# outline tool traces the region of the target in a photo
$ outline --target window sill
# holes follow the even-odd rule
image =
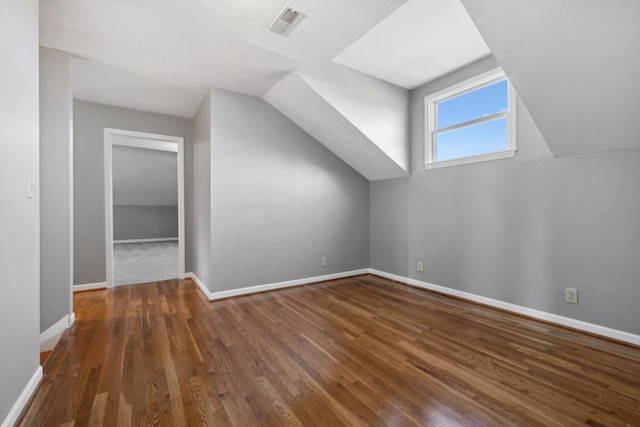
[[[430,163],[426,163],[425,166],[426,169],[433,169],[468,164],[489,161],[515,157],[514,156],[517,149],[510,149],[503,151],[473,156],[437,162]]]

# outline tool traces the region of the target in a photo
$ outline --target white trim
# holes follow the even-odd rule
[[[104,161],[105,179],[104,183],[105,187],[105,233],[106,255],[106,285],[108,288],[113,287],[114,280],[113,265],[113,218],[112,195],[113,188],[112,175],[112,136],[111,129],[104,128]]]
[[[425,169],[433,169],[468,164],[509,158],[513,158],[517,149],[511,149],[492,153],[483,154],[475,156],[470,156],[443,161],[425,164]]]
[[[369,269],[369,273],[410,285],[434,291],[468,300],[537,319],[602,336],[636,345],[640,345],[640,335],[638,335],[578,320],[518,305],[470,293],[401,276],[374,269]]]
[[[455,97],[465,92],[486,86],[503,79],[506,77],[505,72],[499,67],[495,68],[443,89],[426,97],[436,102],[444,101]]]
[[[515,91],[501,68],[496,68],[430,95],[424,97],[424,118],[425,168],[430,169],[462,165],[466,164],[514,157],[516,149],[515,115],[516,101]],[[463,157],[444,161],[436,161],[434,134],[438,131],[444,132],[496,119],[501,117],[506,117],[507,148],[503,151]],[[475,90],[499,81],[506,79],[508,86],[508,109],[504,112],[497,113],[490,116],[468,121],[441,129],[437,129],[437,108],[435,104],[460,95],[468,91]]]
[[[53,350],[63,333],[69,326],[69,315],[67,314],[60,319],[40,334],[40,352],[44,352]]]
[[[113,242],[114,244],[123,243],[147,243],[154,242],[175,241],[179,241],[179,240],[178,236],[174,238],[159,238],[141,239],[119,240],[114,240]]]
[[[369,269],[356,270],[325,275],[266,284],[215,292],[211,292],[197,277],[194,273],[187,273],[187,277],[193,279],[203,293],[210,301],[232,297],[273,290],[297,286],[348,277],[360,275],[369,273]]]
[[[48,328],[40,334],[40,352],[52,351],[66,329],[72,326],[75,322],[75,313],[72,312],[71,315],[66,315]]]
[[[163,141],[159,141],[156,139],[151,140],[139,139],[133,140],[119,140],[115,145],[139,148],[151,149],[155,150],[171,152],[178,152],[176,145],[175,147],[175,142]],[[122,135],[119,131],[117,135]]]
[[[211,292],[199,279],[193,272],[185,274],[187,278],[191,278],[210,301],[242,295],[279,289],[365,274],[372,274],[402,283],[483,304],[518,314],[598,335],[640,346],[640,335],[638,335],[574,319],[510,303],[434,284],[389,273],[371,268],[300,279],[216,292]]]
[[[190,272],[186,273],[186,278],[189,278],[193,280],[199,288],[204,295],[210,300],[212,299],[208,296],[211,295],[211,294],[204,284],[201,281],[193,272]]]
[[[178,278],[181,279],[185,278],[185,250],[186,244],[185,221],[185,188],[184,165],[185,161],[184,148],[184,138],[178,138],[178,147],[177,160],[178,166],[177,170],[178,176],[178,247],[179,254],[178,264]]]
[[[69,144],[70,145],[69,152],[69,207],[69,243],[69,252],[70,256],[69,271],[70,285],[68,294],[70,315],[69,322],[69,326],[72,326],[75,322],[75,314],[73,311],[74,304],[73,297],[74,263],[74,241],[75,237],[74,232],[74,160],[73,152],[74,150],[73,135],[73,96],[68,97],[70,111],[69,124],[70,139]],[[71,78],[71,73],[69,73],[69,87],[72,87]]]
[[[10,427],[14,426],[22,412],[28,403],[32,395],[38,386],[43,377],[43,372],[42,367],[38,365],[36,370],[16,401],[2,423],[1,427]]]
[[[125,130],[109,128],[104,128],[105,188],[105,233],[106,255],[106,285],[108,289],[114,286],[113,259],[113,213],[112,206],[113,196],[112,173],[112,145],[118,145],[177,152],[178,196],[178,250],[179,254],[178,269],[179,278],[185,278],[185,233],[184,156],[184,138],[180,137]],[[114,136],[121,136],[132,139],[115,141]]]
[[[103,289],[107,288],[107,282],[100,282],[98,283],[83,284],[75,285],[72,287],[74,292],[85,291],[90,290],[94,290]]]

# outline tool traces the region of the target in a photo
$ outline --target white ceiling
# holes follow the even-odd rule
[[[326,63],[404,3],[407,0],[287,0],[219,0],[215,1],[137,0],[40,0],[40,42],[43,46],[62,50],[156,80],[187,89],[202,91],[210,87],[221,88],[260,97],[276,82],[290,71],[308,71]],[[299,10],[307,16],[287,38],[269,31],[268,27],[286,4]]]
[[[42,46],[69,52],[74,55],[72,77],[75,98],[104,104],[192,118],[209,88],[223,89],[264,98],[317,139],[368,179],[384,179],[407,175],[408,153],[408,110],[397,107],[399,101],[406,107],[407,90],[485,56],[489,53],[459,0],[108,0],[40,0],[40,42]],[[307,15],[287,37],[272,33],[268,28],[286,5]],[[288,78],[297,83],[301,76],[306,98],[300,97],[299,86],[278,84]],[[334,62],[334,58],[353,70],[326,74],[328,67],[349,69]],[[397,116],[367,114],[391,108]]]
[[[457,0],[410,0],[382,22],[333,59],[336,62],[407,89],[413,89],[481,58],[490,55],[490,51],[462,4]]]
[[[318,91],[317,82],[297,73],[290,73],[265,95],[265,100],[314,138],[325,146],[368,180],[377,180],[404,177],[408,176],[408,144],[404,141],[386,141],[405,149],[401,156],[396,156],[379,146],[379,138],[372,138],[365,134],[365,130],[354,123],[353,114],[345,113],[343,106],[346,102],[333,103]],[[337,90],[344,89],[344,95],[357,104],[363,98],[350,92],[350,88],[346,88],[342,85],[335,85]],[[370,123],[397,125],[386,119],[376,121],[381,115],[372,114],[369,118]],[[393,115],[406,116],[406,112],[399,108]],[[407,127],[406,122],[400,124],[398,131],[406,131]],[[394,157],[404,157],[404,159],[394,160]],[[330,83],[338,83],[333,78]],[[405,91],[394,86],[399,91]],[[362,109],[371,112],[369,108]],[[384,105],[383,99],[379,104]],[[387,83],[380,82],[387,85],[393,86]],[[394,108],[396,103],[391,103]],[[408,106],[408,101],[404,103]]]
[[[192,119],[207,91],[199,91],[182,88],[162,82],[77,56],[72,56],[71,76],[73,95],[75,99],[109,105],[114,105],[138,110],[171,115]]]
[[[220,88],[261,97],[282,78],[294,70],[309,75],[335,58],[338,62],[403,87],[412,88],[489,53],[459,0],[251,0],[181,1],[165,0],[40,0],[40,42],[43,46],[66,51],[78,56],[73,61],[74,94],[77,99],[191,118],[209,87]],[[299,10],[307,16],[287,38],[268,31],[268,27],[286,4]]]

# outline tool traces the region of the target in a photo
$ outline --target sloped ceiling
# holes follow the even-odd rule
[[[189,117],[211,87],[228,90],[264,98],[370,180],[408,176],[408,90],[423,81],[442,75],[488,54],[487,48],[458,0],[246,0],[186,1],[162,0],[40,0],[40,44],[46,47],[67,51],[74,55],[73,83],[76,98],[124,107]],[[285,6],[293,7],[306,15],[298,27],[286,38],[271,32],[267,28]],[[331,62],[334,58],[353,69]]]
[[[529,1],[495,0],[461,0],[497,60],[502,67],[526,106],[555,156],[564,156],[640,147],[640,2],[633,0],[607,1],[597,0]]]
[[[408,171],[410,161],[409,156],[409,94],[407,90],[335,63],[331,63],[309,76],[303,78],[312,89],[357,128],[403,170]]]
[[[321,1],[303,0],[222,0],[208,1],[144,0],[40,0],[40,42],[43,46],[58,49],[180,87],[200,91],[215,87],[260,97],[289,71],[308,72],[326,63],[402,5],[407,0],[325,0]],[[299,9],[307,16],[288,38],[269,31],[269,25],[286,5]]]
[[[408,176],[409,161],[408,134],[408,93],[404,90],[367,76],[363,79],[350,80],[356,85],[350,86],[349,79],[357,71],[335,70],[324,76],[325,80],[321,81],[293,72],[279,82],[263,98],[370,181]],[[374,96],[380,94],[376,102],[368,102],[361,91],[353,90],[354,86],[364,89],[375,89],[369,93]],[[375,117],[358,117],[368,112]],[[335,98],[336,91],[344,95],[339,99]],[[375,123],[378,129],[372,129],[368,123]],[[384,115],[384,110],[391,110],[389,115]],[[361,86],[362,80],[366,81],[366,86]]]
[[[73,95],[74,99],[115,106],[187,118],[192,119],[207,91],[189,89],[171,85],[114,67],[73,55],[71,67],[71,76]]]
[[[487,46],[459,0],[410,0],[382,22],[334,58],[333,61],[407,89],[413,89],[491,54]]]

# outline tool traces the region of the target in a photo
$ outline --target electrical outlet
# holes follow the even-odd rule
[[[155,229],[153,231],[152,229],[152,234],[154,235],[158,235],[160,234],[159,230]]]
[[[424,273],[424,263],[421,261],[419,261],[417,265],[417,271],[422,273],[423,271]]]
[[[565,288],[565,302],[573,304],[578,304],[578,290],[574,288]]]
[[[327,259],[326,257],[322,257],[321,260],[321,265],[322,267],[326,267],[327,265]]]

